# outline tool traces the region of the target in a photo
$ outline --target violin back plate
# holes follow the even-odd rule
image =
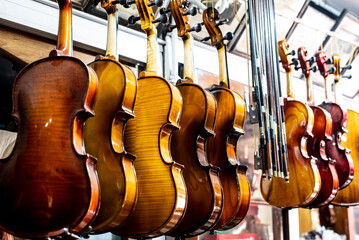
[[[127,153],[124,148],[123,143],[123,133],[128,119],[133,118],[133,111],[137,85],[136,80],[133,74],[129,69],[125,69],[119,62],[108,59],[102,59],[94,62],[89,65],[96,72],[99,82],[98,91],[98,95],[94,109],[96,113],[95,117],[88,120],[84,127],[84,138],[86,150],[88,153],[97,158],[97,168],[101,189],[101,201],[102,205],[96,218],[92,226],[92,233],[100,233],[108,231],[118,226],[125,221],[128,216],[132,211],[136,203],[137,187],[136,174],[133,164],[134,156]]]
[[[8,158],[1,160],[0,169],[0,198],[1,208],[0,225],[2,230],[17,236],[36,238],[52,236],[64,233],[66,227],[71,232],[81,231],[93,221],[99,206],[99,190],[97,174],[95,170],[95,159],[85,153],[82,136],[83,124],[86,119],[91,116],[97,89],[97,76],[79,60],[71,57],[54,57],[40,60],[29,65],[21,71],[15,81],[13,91],[13,114],[19,121],[18,137],[13,151]]]
[[[213,131],[216,113],[216,104],[214,96],[196,84],[189,81],[181,80],[177,83],[177,87],[180,91],[183,99],[183,109],[180,120],[181,129],[173,133],[171,144],[172,155],[174,160],[185,167],[183,174],[187,189],[188,195],[187,209],[181,221],[169,234],[172,236],[182,236],[186,237],[195,236],[208,231],[216,221],[220,213],[222,204],[222,193],[219,181],[219,169],[211,167],[208,163],[206,155],[206,142],[208,138],[214,135]]]
[[[354,168],[359,170],[359,131],[358,133],[359,126],[359,113],[351,110],[347,110],[348,115],[347,130],[348,130],[347,137],[346,141],[342,142],[344,148],[352,149],[350,155],[353,160]],[[331,203],[335,205],[348,206],[352,206],[359,205],[359,182],[358,171],[354,171],[356,175],[354,175],[353,180],[347,187],[339,191],[335,199]]]
[[[305,206],[311,203],[317,196],[319,192],[321,184],[321,178],[317,166],[316,159],[309,157],[307,150],[307,141],[312,135],[311,130],[312,132],[314,121],[314,115],[309,106],[299,101],[293,100],[286,100],[284,105],[288,155],[289,180],[288,184],[284,178],[273,177],[271,180],[265,179],[261,179],[261,192],[264,199],[270,204],[275,206],[284,208],[299,207]]]
[[[138,200],[135,209],[124,224],[118,228],[114,229],[112,232],[121,236],[140,237],[153,237],[165,234],[171,230],[180,221],[186,206],[187,195],[182,172],[182,166],[172,160],[170,148],[171,144],[171,136],[173,131],[179,128],[178,123],[182,107],[182,99],[179,90],[173,86],[164,79],[160,77],[153,76],[151,77],[143,77],[138,79],[138,91],[134,110],[136,117],[128,121],[125,131],[125,148],[130,152],[135,154],[136,158],[134,163],[138,184]]]

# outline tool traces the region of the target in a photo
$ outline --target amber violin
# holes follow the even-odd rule
[[[247,167],[240,164],[237,159],[237,142],[240,136],[244,134],[244,123],[246,114],[244,101],[242,97],[230,89],[225,46],[222,42],[229,36],[223,37],[222,33],[217,24],[217,22],[220,18],[218,11],[210,7],[203,12],[203,22],[210,36],[211,44],[217,48],[219,59],[219,85],[213,85],[210,90],[215,97],[217,102],[217,114],[214,129],[215,137],[208,139],[207,152],[208,162],[221,169],[219,175],[223,193],[223,202],[221,215],[212,230],[224,230],[232,228],[240,223],[247,213],[250,202],[251,191],[246,176]]]
[[[312,137],[312,132],[314,121],[314,116],[313,112],[309,106],[301,102],[294,99],[294,94],[292,82],[292,60],[289,56],[289,46],[285,40],[278,41],[278,49],[283,68],[287,71],[287,97],[284,103],[287,143],[289,178],[289,182],[286,182],[284,178],[274,177],[272,179],[264,178],[261,179],[261,192],[264,200],[273,205],[279,207],[286,208],[307,206],[316,198],[319,192],[321,184],[320,174],[318,170],[316,160],[310,156],[307,151],[308,139]]]
[[[328,158],[326,152],[326,145],[331,139],[332,120],[330,114],[325,110],[318,106],[315,106],[313,93],[313,89],[311,75],[311,70],[316,71],[316,67],[309,66],[315,62],[313,58],[307,60],[308,53],[305,47],[298,48],[298,58],[303,74],[306,78],[307,96],[307,103],[313,111],[314,115],[314,123],[312,131],[313,137],[309,138],[308,141],[307,150],[309,155],[315,157],[317,160],[317,164],[321,179],[323,179],[320,190],[316,199],[307,207],[318,207],[326,205],[334,199],[338,191],[339,183],[338,176],[335,167],[335,160]],[[326,60],[326,56],[324,52],[318,52],[315,58],[319,69],[321,71],[326,68]]]
[[[341,138],[343,134],[347,132],[346,126],[347,122],[347,114],[346,110],[341,107],[338,103],[336,99],[337,98],[336,91],[337,84],[340,79],[340,59],[338,54],[333,54],[333,63],[335,68],[334,75],[335,82],[334,86],[335,92],[335,103],[329,101],[328,96],[328,90],[326,90],[326,100],[319,106],[321,107],[329,112],[331,116],[332,120],[332,125],[331,136],[332,140],[326,144],[326,150],[328,157],[336,161],[335,167],[338,175],[339,181],[339,189],[342,189],[349,185],[353,179],[354,175],[354,165],[348,149],[343,148],[341,144]],[[325,87],[327,87],[327,77],[324,77],[325,83]]]
[[[173,133],[171,144],[171,150],[174,161],[184,165],[184,169],[183,174],[187,189],[188,195],[187,209],[181,221],[168,235],[174,236],[189,237],[201,234],[209,230],[216,222],[221,212],[223,196],[219,178],[219,168],[209,164],[207,158],[207,139],[214,136],[213,130],[216,116],[216,101],[213,95],[204,89],[193,81],[193,64],[191,31],[201,31],[201,25],[197,24],[192,29],[188,23],[187,13],[196,11],[196,9],[188,9],[188,2],[177,0],[171,0],[171,11],[176,23],[178,31],[178,36],[183,39],[184,47],[184,73],[185,79],[178,80],[176,85],[182,95],[183,101],[183,108],[181,117],[179,122],[181,129]]]
[[[151,6],[155,4],[144,0],[135,1],[140,16],[141,28],[147,32],[147,70],[140,73],[134,111],[136,117],[128,120],[124,135],[126,149],[137,157],[134,163],[138,184],[138,199],[135,208],[124,224],[112,230],[114,234],[130,237],[153,237],[165,234],[178,224],[186,208],[187,194],[186,188],[182,174],[183,166],[173,160],[170,146],[173,131],[179,129],[179,120],[182,109],[182,98],[179,90],[162,77],[157,76],[157,50],[156,34],[153,13]]]
[[[102,233],[117,227],[124,222],[132,211],[136,203],[137,185],[135,170],[133,164],[134,156],[125,150],[123,140],[123,132],[126,126],[127,120],[134,117],[133,111],[137,86],[136,78],[129,68],[126,67],[117,61],[117,37],[118,15],[117,6],[111,1],[102,0],[101,5],[106,11],[108,15],[108,32],[106,52],[106,56],[100,56],[93,62],[88,65],[97,73],[99,83],[97,100],[94,109],[97,115],[87,121],[84,128],[84,138],[86,151],[93,156],[97,158],[97,170],[99,178],[101,190],[101,207],[97,216],[92,226],[92,233]]]
[[[91,230],[90,226],[97,212],[100,203],[98,178],[95,170],[96,160],[85,152],[83,141],[83,125],[86,119],[94,114],[93,109],[97,92],[97,75],[81,61],[72,57],[71,0],[58,0],[60,12],[57,49],[50,52],[50,57],[39,60],[26,66],[18,75],[13,85],[13,116],[17,118],[19,123],[18,135],[15,146],[9,157],[1,160],[0,169],[0,228],[13,235],[26,238],[46,238],[61,235],[81,235],[86,234]]]

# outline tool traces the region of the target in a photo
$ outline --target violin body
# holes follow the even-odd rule
[[[267,179],[261,179],[261,192],[265,201],[274,206],[285,208],[306,206],[312,202],[317,196],[319,192],[321,184],[321,180],[319,171],[317,167],[316,159],[309,156],[307,150],[307,146],[308,138],[312,137],[312,132],[314,121],[314,115],[309,106],[299,101],[286,99],[284,105],[288,155],[289,182],[286,182],[284,178],[273,177],[271,180]]]
[[[95,61],[88,65],[96,72],[99,81],[97,101],[94,108],[96,113],[95,117],[88,120],[85,125],[84,130],[84,136],[86,151],[93,156],[97,158],[97,168],[101,189],[101,201],[102,205],[96,218],[92,226],[92,233],[100,233],[108,231],[120,225],[132,211],[136,203],[137,187],[136,173],[133,164],[134,156],[126,152],[123,141],[123,134],[127,120],[134,117],[133,111],[137,85],[135,77],[131,70],[123,66],[117,61],[107,58],[103,58]]]
[[[338,191],[339,185],[339,181],[337,173],[335,167],[335,160],[329,159],[326,154],[325,146],[327,142],[331,140],[331,136],[332,122],[330,114],[325,110],[319,107],[315,106],[310,106],[314,114],[314,119],[315,119],[312,132],[314,137],[308,139],[308,145],[307,150],[309,155],[317,158],[317,165],[320,175],[321,179],[323,179],[320,190],[316,199],[307,207],[320,207],[326,205],[332,201],[336,195]]]
[[[332,120],[332,125],[331,136],[332,140],[326,144],[326,152],[328,156],[336,161],[335,167],[338,175],[339,181],[339,190],[343,189],[351,183],[354,177],[354,164],[349,152],[348,149],[343,148],[341,144],[341,137],[343,133],[347,132],[346,128],[347,122],[347,111],[343,110],[341,106],[335,103],[329,102],[324,102],[319,106],[321,107],[329,112],[331,116]]]
[[[216,104],[214,96],[191,80],[179,80],[176,85],[181,93],[183,100],[183,109],[180,120],[181,129],[173,133],[171,144],[171,148],[173,159],[180,164],[184,165],[185,169],[183,175],[186,184],[188,195],[187,208],[181,221],[169,234],[172,236],[182,236],[186,237],[195,236],[208,231],[214,224],[217,220],[220,214],[222,205],[222,191],[219,178],[219,169],[209,164],[206,157],[207,147],[206,145],[207,139],[215,136],[213,131],[216,115]]]
[[[17,118],[19,122],[18,136],[13,150],[9,157],[1,160],[0,169],[0,201],[1,205],[0,228],[13,235],[29,238],[43,238],[68,233],[79,233],[87,228],[93,221],[100,203],[98,178],[95,169],[96,160],[87,154],[84,149],[82,136],[84,123],[87,118],[93,115],[93,110],[97,88],[97,79],[95,73],[79,60],[75,58],[66,56],[57,56],[43,59],[30,64],[21,71],[15,81],[13,89],[13,116]]]
[[[244,133],[243,129],[245,117],[245,104],[243,98],[223,85],[214,85],[210,90],[217,100],[217,115],[214,129],[215,137],[208,139],[207,154],[209,163],[220,168],[219,176],[223,192],[223,202],[221,215],[212,230],[224,230],[229,229],[239,224],[246,214],[250,203],[250,196],[251,194],[249,184],[245,176],[247,167],[239,164],[237,159],[236,150],[237,142],[240,136]]]
[[[359,135],[358,131],[359,123],[359,113],[351,110],[347,110],[348,115],[347,128],[348,132],[347,137],[347,141],[343,141],[343,147],[351,149],[351,153],[350,154],[353,160],[354,168],[359,170]],[[335,205],[348,206],[354,206],[359,204],[359,179],[356,174],[349,186],[339,191],[337,195],[331,203]]]
[[[184,180],[182,174],[183,167],[172,160],[170,147],[171,145],[171,136],[173,131],[179,128],[178,122],[182,109],[182,99],[179,90],[174,87],[163,78],[155,76],[143,76],[138,79],[138,88],[134,110],[136,117],[128,121],[125,131],[125,149],[136,155],[136,160],[134,163],[138,184],[138,198],[136,206],[132,213],[124,224],[112,231],[113,233],[121,236],[138,237],[155,237],[166,233],[172,229],[180,221],[186,206],[187,195]]]

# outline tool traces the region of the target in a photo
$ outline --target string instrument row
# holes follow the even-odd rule
[[[246,176],[247,168],[238,161],[237,142],[240,136],[244,134],[245,104],[242,97],[230,89],[224,40],[231,40],[232,34],[222,35],[219,26],[225,23],[213,7],[203,12],[203,22],[191,27],[188,23],[187,15],[195,15],[198,10],[189,8],[187,1],[171,0],[171,9],[161,9],[159,18],[154,19],[152,6],[160,6],[162,1],[150,2],[146,0],[124,1],[97,1],[107,13],[108,21],[106,56],[98,56],[88,67],[79,60],[72,57],[71,0],[58,0],[60,18],[57,49],[51,52],[49,57],[29,65],[18,75],[14,85],[14,115],[19,121],[19,130],[16,144],[10,156],[1,160],[0,166],[2,213],[0,220],[0,229],[17,236],[27,238],[50,238],[54,239],[75,238],[108,232],[121,236],[135,238],[156,237],[164,234],[180,238],[196,236],[207,231],[227,230],[237,226],[245,216],[249,208],[251,193]],[[118,3],[128,7],[135,3],[140,17],[129,17],[129,24],[141,20],[141,27],[147,34],[147,69],[136,78],[132,71],[118,61],[117,47]],[[183,39],[185,56],[185,79],[179,80],[175,86],[157,74],[157,48],[155,23],[167,21],[169,11],[175,20],[178,36]],[[218,49],[220,75],[218,84],[209,89],[204,89],[194,82],[192,55],[191,31],[200,31],[203,25],[208,29],[212,45]]]

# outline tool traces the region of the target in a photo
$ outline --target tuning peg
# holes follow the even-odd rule
[[[132,15],[132,17],[131,15],[128,19],[128,24],[133,25],[139,20],[140,20],[140,17],[136,17]]]
[[[227,34],[221,39],[222,43],[224,40],[228,40],[229,41],[233,39],[234,35],[232,32],[227,32]]]
[[[318,70],[318,67],[316,66],[314,66],[308,70],[315,72]]]
[[[158,19],[153,20],[152,23],[158,23],[158,22],[162,23],[166,23],[168,20],[167,15],[165,14],[161,14],[163,15],[160,15]]]
[[[306,61],[309,62],[310,66],[315,62],[315,57],[314,56],[312,57],[308,60]]]
[[[217,27],[224,24],[229,22],[229,19],[225,19],[221,20],[216,24],[214,25]]]
[[[210,38],[210,36],[206,37],[200,40],[201,42],[205,42],[209,40]]]
[[[329,57],[326,61],[326,64],[333,64],[333,60],[330,58]]]
[[[149,7],[153,6],[157,6],[158,7],[162,6],[163,2],[163,0],[154,0],[154,1],[149,3],[148,5]]]
[[[166,14],[172,11],[170,10],[172,9],[166,9],[162,8],[161,7],[160,12],[161,15]]]
[[[297,58],[292,58],[292,63],[289,65],[293,65],[296,66],[300,63],[299,62]]]
[[[301,67],[297,65],[296,64],[294,68],[297,72],[297,70],[301,69]]]
[[[328,72],[329,74],[333,74],[336,70],[336,69],[337,68],[333,67],[329,69]]]
[[[176,25],[166,25],[165,29],[166,29],[167,32],[172,32],[172,30],[176,28]]]
[[[293,50],[286,55],[290,56],[288,55],[294,56],[296,54],[295,50]]]
[[[347,76],[342,76],[342,78],[344,78],[351,79],[352,77],[352,75],[345,75]]]
[[[352,67],[351,64],[346,65],[348,66],[342,67],[341,68],[342,70],[345,69],[349,70],[353,68]]]
[[[195,25],[191,28],[186,31],[189,32],[193,32],[191,31],[200,32],[202,29],[202,25],[199,23]]]
[[[135,3],[135,0],[120,0],[118,1],[123,7],[128,8],[133,4]]]
[[[196,7],[192,7],[192,8],[182,14],[186,16],[187,15],[195,16],[197,13],[198,12]]]

